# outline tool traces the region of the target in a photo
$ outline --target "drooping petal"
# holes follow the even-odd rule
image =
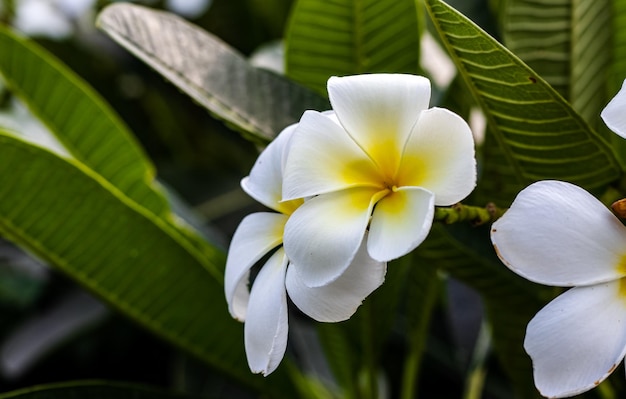
[[[242,180],[241,185],[245,192],[257,201],[270,208],[280,212],[290,214],[291,210],[285,211],[281,205],[282,195],[283,168],[289,143],[297,125],[295,124],[287,127],[262,151],[251,170],[250,175]]]
[[[469,126],[461,117],[450,111],[439,108],[432,108],[422,113],[407,142],[398,174],[398,184],[402,186],[417,186],[425,188],[435,194],[435,204],[440,206],[453,204],[460,201],[470,194],[476,185],[476,163],[473,137]]]
[[[541,181],[531,185],[519,193],[509,210],[492,226],[491,239],[501,260],[516,273],[532,281],[548,285],[561,286],[588,285],[613,280],[626,275],[626,229],[620,222],[604,205],[583,189],[572,184],[558,181]]]
[[[404,187],[387,195],[376,204],[371,221],[367,247],[371,257],[380,261],[389,261],[400,257],[410,252],[423,242],[430,230],[433,221],[435,196],[430,192],[421,188],[411,187]]]
[[[225,271],[225,294],[230,314],[235,318],[241,321],[245,320],[249,297],[248,282],[250,268],[267,253],[281,243],[284,227],[288,217],[277,213],[254,213],[244,217],[234,234],[229,248]]]
[[[252,372],[261,373],[266,376],[273,372],[278,366],[282,359],[286,350],[288,334],[288,315],[285,285],[285,274],[287,269],[288,261],[283,250],[279,248],[261,269],[254,282],[251,292],[247,319],[244,326],[244,334],[246,354],[249,366]]]
[[[323,322],[337,322],[349,319],[355,312],[365,298],[383,283],[386,272],[386,263],[375,261],[368,254],[364,239],[362,244],[353,261],[343,274],[334,281],[324,286],[312,288],[305,285],[296,271],[298,266],[292,263],[288,269],[286,281],[287,292],[292,300],[299,309],[313,319]]]
[[[427,109],[430,101],[430,82],[426,78],[414,75],[392,74],[367,74],[342,77],[331,77],[327,83],[330,102],[341,123],[353,138],[388,175],[392,175],[396,171],[405,142],[421,111]]]
[[[626,293],[623,279],[597,285],[573,288],[558,297],[541,310],[531,321],[528,326],[524,346],[533,361],[535,384],[542,395],[549,397],[569,397],[586,391],[596,386],[602,381],[616,368],[626,351]]]
[[[284,174],[283,199],[289,199],[312,196],[358,186],[365,186],[380,185],[383,179],[377,179],[378,173],[375,165],[350,137],[341,126],[333,121],[334,115],[329,116],[313,111],[306,111],[302,117],[296,132],[292,138]]]
[[[289,258],[293,264],[297,265],[296,269],[303,283],[310,287],[317,287],[325,285],[339,277],[350,264],[361,244],[369,219],[373,205],[372,197],[376,194],[376,190],[364,188],[356,188],[328,194],[315,197],[307,201],[292,214],[285,227],[284,240],[284,248]]]
[[[620,90],[616,95],[606,106],[601,113],[602,118],[609,129],[623,138],[626,138],[626,80],[625,80]]]

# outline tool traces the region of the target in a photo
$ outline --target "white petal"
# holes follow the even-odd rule
[[[305,285],[296,271],[297,266],[292,263],[288,269],[286,283],[287,291],[291,299],[300,310],[315,320],[323,322],[337,322],[349,319],[356,311],[366,297],[383,283],[386,272],[386,263],[376,261],[369,257],[364,240],[353,261],[343,274],[334,281],[324,286],[312,288]]]
[[[620,90],[612,100],[606,106],[601,113],[601,116],[607,126],[615,133],[623,138],[626,138],[626,80],[625,80]]]
[[[304,284],[310,287],[317,287],[325,285],[339,277],[350,264],[361,244],[369,219],[373,205],[372,197],[376,194],[375,190],[360,188],[356,188],[315,197],[307,201],[291,215],[285,227],[284,240],[284,248],[291,262],[297,266],[297,271]]]
[[[396,183],[401,186],[418,186],[435,193],[435,205],[451,205],[460,201],[470,194],[476,184],[476,163],[473,137],[469,126],[461,117],[450,111],[439,108],[432,108],[422,113],[409,138],[403,154],[402,161]]]
[[[626,297],[623,279],[598,285],[573,288],[558,297],[541,310],[531,321],[528,326],[524,346],[533,361],[535,384],[542,395],[549,397],[569,397],[586,391],[596,386],[602,381],[616,368],[626,351]]]
[[[282,194],[283,168],[290,141],[297,125],[295,124],[287,127],[261,152],[252,169],[249,176],[242,180],[241,185],[246,193],[264,205],[270,208],[283,213],[291,213],[282,211],[280,203],[282,199]]]
[[[434,194],[421,188],[408,187],[400,189],[386,196],[377,203],[373,213],[367,246],[371,257],[380,261],[389,261],[400,257],[410,252],[423,242],[431,229],[434,213]]]
[[[247,319],[244,328],[245,347],[248,363],[252,372],[261,373],[266,376],[273,372],[278,366],[282,359],[286,350],[288,334],[288,316],[285,283],[285,274],[287,269],[288,261],[283,250],[279,248],[261,269],[254,282],[250,295],[250,300]]]
[[[284,174],[284,180],[283,199],[289,199],[306,197],[335,191],[351,187],[378,185],[382,184],[382,179],[378,177],[378,173],[375,165],[350,137],[341,126],[333,121],[334,115],[329,116],[313,111],[307,111],[303,116],[291,141],[291,145]]]
[[[532,281],[548,285],[562,286],[588,285],[615,279],[626,275],[626,229],[616,217],[601,203],[590,194],[581,188],[568,183],[555,181],[541,181],[531,185],[518,194],[510,209],[492,226],[491,239],[501,260],[516,273]]]
[[[430,82],[424,77],[412,75],[394,74],[368,74],[343,77],[331,77],[328,82],[328,89],[330,101],[341,123],[354,139],[386,173],[392,174],[396,171],[405,142],[421,111],[428,108],[430,97]]]
[[[240,224],[234,234],[229,249],[225,271],[225,294],[230,314],[235,318],[242,321],[246,319],[246,310],[248,306],[249,291],[247,286],[250,268],[267,253],[281,243],[284,227],[288,217],[277,213],[254,213],[245,217]]]

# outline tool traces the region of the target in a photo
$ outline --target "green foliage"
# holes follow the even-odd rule
[[[219,39],[173,15],[129,4],[116,4],[108,7],[99,15],[98,24],[106,33],[160,73],[199,103],[210,111],[212,115],[227,122],[230,126],[263,142],[268,141],[286,126],[297,121],[305,109],[323,110],[328,108],[326,101],[313,93],[271,72],[253,67],[237,52]]]
[[[535,180],[552,179],[568,181],[589,189],[601,188],[621,177],[621,170],[609,144],[589,127],[581,117],[553,88],[518,58],[457,11],[437,0],[428,0],[427,7],[435,25],[458,68],[486,114],[490,127],[507,161],[513,168],[520,184],[518,190]]]
[[[505,45],[532,68],[565,98],[569,100],[574,108],[596,129],[599,125],[598,116],[604,105],[607,75],[606,71],[610,61],[610,52],[606,51],[611,42],[611,30],[606,29],[611,17],[611,2],[607,0],[593,1],[573,1],[569,2],[555,1],[534,2],[525,0],[508,0],[502,8],[503,21],[502,30]]]
[[[19,96],[31,110],[50,130],[76,159],[88,166],[116,186],[128,196],[157,215],[165,215],[168,210],[168,204],[153,181],[155,177],[154,167],[148,160],[123,122],[94,90],[51,55],[27,40],[0,26],[0,72],[10,90]],[[112,152],[116,162],[111,161]]]
[[[287,47],[286,52],[286,70],[289,77],[315,90],[321,94],[326,96],[326,82],[331,75],[339,76],[371,72],[419,73],[419,43],[421,22],[418,17],[421,7],[411,0],[381,1],[342,0],[328,3],[314,0],[301,0],[296,2],[286,34]]]
[[[263,382],[248,372],[242,345],[243,338],[240,324],[231,318],[225,307],[206,305],[223,303],[223,275],[224,253],[201,237],[171,212],[165,198],[148,178],[153,174],[153,167],[108,105],[68,69],[36,45],[3,29],[0,36],[6,56],[0,63],[0,70],[11,87],[69,150],[69,156],[62,156],[22,139],[19,134],[0,130],[0,197],[0,231],[4,237],[29,250],[107,301],[110,305],[158,335],[193,354],[219,370],[251,386],[261,386]],[[279,381],[280,373],[270,380]]]
[[[130,200],[116,188],[79,162],[58,157],[52,153],[0,131],[0,189],[3,199],[0,203],[0,230],[4,236],[29,249],[103,298],[113,306],[152,330],[218,367],[248,379],[245,369],[239,324],[231,319],[224,307],[206,307],[207,303],[222,301],[222,289],[217,272],[223,261],[223,254],[215,249],[211,257],[198,252],[165,222]],[[221,329],[213,328],[217,322]]]
[[[368,298],[353,318],[343,323],[317,324],[317,336],[324,349],[326,379],[304,372],[307,359],[298,352],[266,380],[250,374],[244,357],[243,325],[232,320],[226,308],[223,291],[224,251],[181,220],[156,178],[155,166],[113,108],[80,77],[35,43],[0,26],[0,74],[8,91],[0,90],[0,107],[14,94],[68,151],[63,156],[24,138],[25,131],[0,128],[0,233],[97,295],[115,309],[175,347],[194,356],[219,375],[239,383],[263,397],[325,397],[358,398],[376,397],[378,387],[388,387],[391,396],[408,398],[423,394],[423,374],[430,366],[451,361],[429,346],[434,335],[447,346],[454,345],[441,331],[449,328],[442,320],[441,289],[448,275],[475,289],[482,298],[498,365],[486,362],[487,378],[499,379],[505,389],[489,391],[485,397],[537,397],[532,380],[532,365],[522,346],[527,322],[555,293],[521,279],[501,264],[491,246],[488,227],[434,225],[428,239],[413,253],[389,265],[386,283]],[[242,0],[236,4],[250,4],[242,19],[255,26],[241,28],[243,48],[235,49],[218,37],[172,14],[130,4],[107,6],[97,19],[102,30],[220,120],[252,142],[265,144],[308,109],[328,110],[325,87],[328,76],[375,72],[424,73],[420,67],[424,4],[439,40],[457,66],[457,77],[433,96],[434,105],[448,106],[467,118],[472,106],[480,105],[489,126],[484,140],[478,144],[480,175],[478,186],[468,201],[506,206],[526,184],[545,179],[567,180],[601,195],[609,188],[620,193],[626,145],[605,129],[598,113],[623,83],[626,59],[626,0],[490,1],[498,25],[486,9],[487,1],[456,2],[472,15],[480,15],[480,23],[504,43],[500,43],[468,18],[440,0],[337,0],[329,2],[306,0],[290,1]],[[90,382],[40,387],[7,393],[0,398],[186,398],[190,396],[113,383]],[[260,31],[267,37],[279,36],[284,26],[286,77],[252,66],[244,56]],[[209,19],[216,30],[235,35],[240,28],[219,26],[236,7],[218,1]],[[440,374],[465,380],[463,368],[456,363]],[[22,298],[9,291],[6,304],[35,301],[33,292]],[[168,109],[167,131],[176,129],[175,113],[185,108]],[[217,184],[187,176],[191,185]],[[156,165],[166,171],[176,160],[168,159]],[[230,217],[224,209],[216,209],[214,219]],[[232,233],[231,219],[218,235]],[[324,386],[329,377],[337,383]],[[213,144],[221,151],[222,140]]]

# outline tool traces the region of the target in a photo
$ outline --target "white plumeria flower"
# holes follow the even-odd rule
[[[626,112],[624,112],[626,109],[626,80],[625,80],[620,90],[612,100],[607,105],[602,111],[601,116],[608,127],[615,133],[624,138],[626,138]]]
[[[476,185],[476,165],[472,133],[466,122],[456,114],[441,108],[428,108],[430,97],[430,82],[425,77],[397,74],[372,74],[343,77],[331,77],[328,82],[328,93],[334,112],[326,113],[308,111],[303,115],[293,139],[284,175],[283,198],[287,200],[312,197],[293,214],[285,228],[285,249],[290,259],[299,265],[298,271],[305,284],[312,287],[328,284],[344,272],[365,240],[369,256],[380,261],[388,261],[407,254],[423,242],[431,228],[435,205],[451,205],[465,198]],[[363,240],[368,229],[370,234]]]
[[[252,169],[250,175],[242,180],[242,188],[251,196],[264,205],[281,213],[263,212],[251,214],[244,218],[234,234],[228,253],[225,275],[225,293],[231,315],[241,321],[245,321],[244,332],[246,353],[249,366],[253,372],[267,375],[274,371],[282,359],[286,349],[288,328],[286,291],[300,310],[317,321],[336,322],[348,319],[356,310],[363,300],[383,282],[386,271],[386,263],[371,259],[364,248],[357,253],[353,262],[337,280],[330,284],[316,288],[310,288],[303,284],[298,274],[293,271],[300,266],[289,261],[282,247],[283,231],[285,224],[295,209],[304,202],[299,200],[281,202],[283,167],[290,139],[295,129],[293,125],[284,130],[260,155]],[[260,270],[250,291],[248,287],[251,267],[270,251],[275,251]]]
[[[569,183],[554,181],[541,181],[531,185],[519,193],[509,210],[492,227],[491,238],[499,257],[511,270],[531,281],[551,286],[574,287],[559,296],[538,312],[528,325],[524,345],[533,362],[535,385],[543,396],[556,398],[573,396],[593,388],[610,375],[626,354],[626,227],[599,201],[583,189]]]

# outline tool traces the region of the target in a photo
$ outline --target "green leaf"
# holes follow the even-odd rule
[[[328,110],[327,101],[310,91],[284,78],[266,70],[254,68],[236,51],[216,37],[172,14],[130,4],[112,4],[100,13],[97,23],[108,35],[149,65],[210,111],[212,115],[225,121],[242,132],[262,141],[268,142],[286,126],[299,120],[305,109]]]
[[[600,0],[596,1],[576,0],[569,1],[551,0],[540,2],[525,0],[509,0],[503,8],[504,20],[502,28],[505,45],[564,96],[589,124],[596,128],[600,126],[599,114],[606,102],[607,70],[611,55],[610,49],[612,31],[609,27],[611,15],[611,0]]]
[[[614,0],[612,3],[610,27],[612,31],[612,62],[610,67],[609,90],[609,95],[614,96],[621,87],[626,77],[626,30],[623,29],[626,23],[626,0]]]
[[[102,298],[119,311],[160,336],[200,358],[215,368],[251,386],[261,387],[264,381],[273,382],[272,389],[280,389],[286,386],[277,383],[285,375],[278,372],[269,379],[264,380],[251,374],[246,364],[243,347],[242,325],[229,316],[224,298],[221,273],[225,254],[207,245],[201,253],[165,221],[135,203],[99,175],[75,160],[62,158],[44,149],[0,131],[0,233],[19,245],[28,249]]]
[[[512,165],[519,180],[523,184],[543,179],[554,179],[568,181],[588,189],[602,188],[620,177],[621,171],[612,149],[605,140],[592,130],[585,122],[557,92],[531,69],[509,51],[465,17],[439,0],[427,0],[427,8],[438,32],[462,75],[484,110],[491,128],[508,162]]]
[[[30,40],[19,36],[0,25],[0,73],[13,93],[17,94],[38,119],[43,122],[65,147],[72,156],[102,176],[135,201],[158,215],[165,215],[169,209],[168,204],[154,181],[155,173],[154,168],[124,123],[106,102],[90,86],[53,56]]]
[[[329,2],[322,2],[314,0],[298,0],[292,12],[286,35],[286,66],[288,76],[326,96],[326,82],[331,75],[346,75],[370,72],[378,72],[419,73],[419,62],[420,6],[411,0],[344,0]]]
[[[503,41],[507,48],[530,66],[539,75],[564,97],[568,98],[570,90],[571,34],[571,26],[572,8],[571,1],[551,0],[536,2],[525,0],[507,0],[500,5],[501,27]]]
[[[537,286],[517,276],[500,263],[490,243],[488,227],[475,228],[465,225],[444,226],[436,224],[431,231],[428,239],[417,249],[416,253],[423,263],[431,264],[470,286],[480,293],[485,305],[491,326],[495,348],[500,362],[522,398],[538,397],[532,381],[532,367],[530,359],[523,349],[523,342],[527,323],[545,302],[547,297],[546,288]]]
[[[49,384],[21,389],[14,391],[0,394],[0,399],[81,399],[85,398],[96,399],[199,399],[198,396],[170,392],[150,387],[134,384],[104,381],[77,381],[63,383]]]
[[[611,11],[611,0],[597,0],[593,1],[579,0],[572,0],[572,44],[570,84],[570,94],[569,99],[573,107],[591,126],[600,131],[600,127],[604,126],[599,116],[607,102],[607,86],[608,70],[611,57],[610,47],[611,43],[612,29],[610,29]]]

